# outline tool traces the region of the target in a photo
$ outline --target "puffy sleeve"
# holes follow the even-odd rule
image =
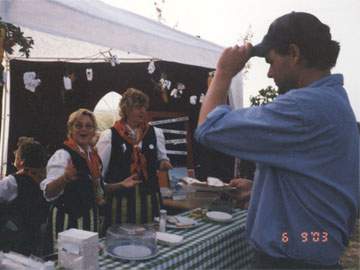
[[[10,175],[0,180],[0,203],[5,202],[10,202],[16,198],[18,194],[17,191],[17,183],[15,177],[12,175]]]
[[[102,162],[103,167],[102,170],[102,174],[103,178],[105,177],[110,161],[112,146],[111,142],[112,140],[112,136],[111,129],[107,129],[101,133],[100,137],[96,145],[97,150]]]
[[[69,153],[63,149],[59,149],[61,150],[56,151],[53,155],[49,160],[47,164],[46,170],[47,174],[46,178],[42,181],[40,185],[40,189],[43,191],[44,197],[47,201],[52,201],[56,199],[62,195],[63,193],[63,189],[57,196],[53,197],[47,197],[46,194],[46,186],[51,182],[57,179],[63,175],[65,171],[66,166],[67,166],[71,159],[71,157]]]
[[[157,146],[157,157],[159,161],[164,160],[169,160],[169,159],[166,153],[166,146],[165,137],[163,133],[162,129],[155,127],[154,126],[155,136],[156,134]]]

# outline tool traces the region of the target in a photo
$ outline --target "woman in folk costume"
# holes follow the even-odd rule
[[[103,187],[101,179],[101,161],[96,151],[92,146],[92,142],[97,126],[95,118],[91,111],[84,109],[79,109],[70,115],[67,123],[68,137],[64,144],[62,149],[57,150],[48,162],[46,179],[41,184],[41,188],[44,192],[44,196],[47,201],[53,201],[54,205],[51,215],[53,241],[57,239],[57,233],[70,228],[82,229],[97,232],[99,224],[98,211],[98,206],[105,203],[104,196]]]
[[[18,141],[18,147],[15,153],[15,160],[14,164],[17,170],[15,174],[10,175],[0,180],[0,250],[7,251],[15,251],[27,255],[33,254],[36,255],[41,255],[42,251],[41,240],[41,225],[45,223],[48,213],[48,205],[44,199],[41,191],[39,187],[40,182],[45,178],[45,169],[47,158],[46,150],[40,143],[29,137],[20,137]]]
[[[152,222],[154,217],[159,215],[159,210],[162,204],[157,175],[157,170],[160,161],[160,169],[166,170],[172,167],[165,153],[164,139],[161,130],[155,128],[149,125],[146,120],[146,113],[149,103],[149,97],[137,89],[129,88],[123,95],[119,105],[121,119],[115,123],[112,128],[103,132],[97,144],[98,151],[103,163],[103,173],[105,183],[121,183],[123,188],[119,189],[108,197],[105,218],[105,227],[117,223],[134,223],[138,224]]]

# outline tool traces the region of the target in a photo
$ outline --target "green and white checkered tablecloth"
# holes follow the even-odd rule
[[[217,223],[206,220],[199,221],[200,225],[190,229],[168,229],[167,232],[174,233],[184,236],[184,243],[178,246],[173,247],[158,245],[158,255],[151,259],[143,261],[125,261],[102,254],[99,258],[100,269],[239,269],[248,267],[253,256],[252,251],[245,238],[245,226],[247,211],[239,210],[235,210],[233,214],[233,221],[230,223]]]

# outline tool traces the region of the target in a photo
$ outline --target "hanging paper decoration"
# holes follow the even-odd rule
[[[120,64],[121,63],[119,58],[115,55],[112,55],[109,51],[110,56],[110,60],[109,60],[112,67],[116,67],[115,66]]]
[[[183,83],[177,83],[177,89],[181,91],[185,90],[186,87],[185,86]]]
[[[87,68],[86,71],[86,76],[88,81],[92,81],[93,79],[93,69],[91,68]]]
[[[161,81],[162,79],[160,81],[161,88],[160,86],[160,91],[161,97],[164,102],[164,103],[168,103],[169,100],[168,97],[166,89],[171,86],[171,82],[166,80]]]
[[[197,101],[197,96],[196,95],[192,95],[191,97],[190,95],[190,104],[195,105],[196,105]]]
[[[71,79],[67,76],[64,76],[63,79],[64,86],[65,90],[71,90],[72,88],[72,83]]]
[[[153,60],[152,59],[149,63],[148,67],[147,68],[149,74],[153,74],[154,73],[156,69],[155,64]]]
[[[23,75],[24,84],[26,89],[32,92],[35,92],[36,87],[41,83],[41,81],[40,79],[36,79],[36,73],[34,72],[25,72]]]
[[[160,95],[165,104],[169,102],[168,95],[167,91],[165,90],[169,90],[171,86],[172,82],[169,80],[167,80],[167,74],[165,73],[161,73],[161,77],[159,81],[159,87]]]
[[[176,98],[180,98],[180,95],[178,93],[178,89],[174,88],[171,92],[170,95],[171,97]]]
[[[65,70],[65,75],[63,77],[63,81],[65,90],[72,90],[72,85],[76,80],[76,76],[74,72],[69,70],[67,70],[66,72]]]
[[[184,84],[182,83],[177,83],[176,88],[175,88],[171,91],[170,96],[171,96],[176,99],[178,98],[182,98],[181,97],[183,93],[183,90],[187,89],[186,88]]]
[[[212,71],[208,73],[207,85],[208,87],[209,88],[212,81],[214,77],[215,73],[215,71]]]
[[[171,81],[167,80],[163,78],[161,78],[160,81],[161,88],[164,89],[170,90],[171,84],[172,84]]]
[[[199,99],[199,103],[203,103],[205,96],[204,92],[203,94],[202,92]]]
[[[101,51],[100,54],[106,59],[104,59],[105,61],[110,63],[112,67],[116,67],[115,66],[120,64],[121,62],[119,58],[118,59],[117,55],[113,55],[111,52],[111,49],[106,51]]]

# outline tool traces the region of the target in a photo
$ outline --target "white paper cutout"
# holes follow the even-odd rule
[[[64,76],[63,79],[64,86],[65,90],[71,90],[72,88],[72,83],[71,79],[67,76]]]
[[[175,88],[171,91],[170,96],[171,96],[175,98],[177,98],[177,95],[178,89]]]
[[[127,149],[126,145],[124,144],[122,144],[122,150],[124,153]]]
[[[170,96],[171,96],[175,98],[180,98],[182,96],[183,92],[183,91],[176,88],[175,88],[171,91]]]
[[[93,79],[93,69],[91,68],[87,68],[86,71],[86,76],[88,81],[92,81]]]
[[[197,101],[197,96],[195,95],[191,96],[190,97],[190,104],[195,105],[196,105]]]
[[[36,73],[34,72],[25,72],[23,75],[24,84],[26,89],[32,92],[35,92],[36,87],[41,83],[41,81],[40,79],[36,79]]]
[[[185,85],[182,83],[177,83],[177,87],[176,88],[181,91],[186,89]]]
[[[153,74],[154,73],[156,69],[155,64],[153,60],[152,59],[149,63],[148,67],[147,68],[149,74]]]
[[[171,84],[172,84],[171,81],[163,79],[162,77],[160,80],[161,87],[162,89],[166,89],[170,90]]]
[[[205,95],[203,92],[200,96],[199,101],[201,103],[203,103],[205,96]]]
[[[119,58],[115,55],[111,55],[110,59],[110,63],[112,67],[116,67],[115,66],[120,64],[121,62]]]

